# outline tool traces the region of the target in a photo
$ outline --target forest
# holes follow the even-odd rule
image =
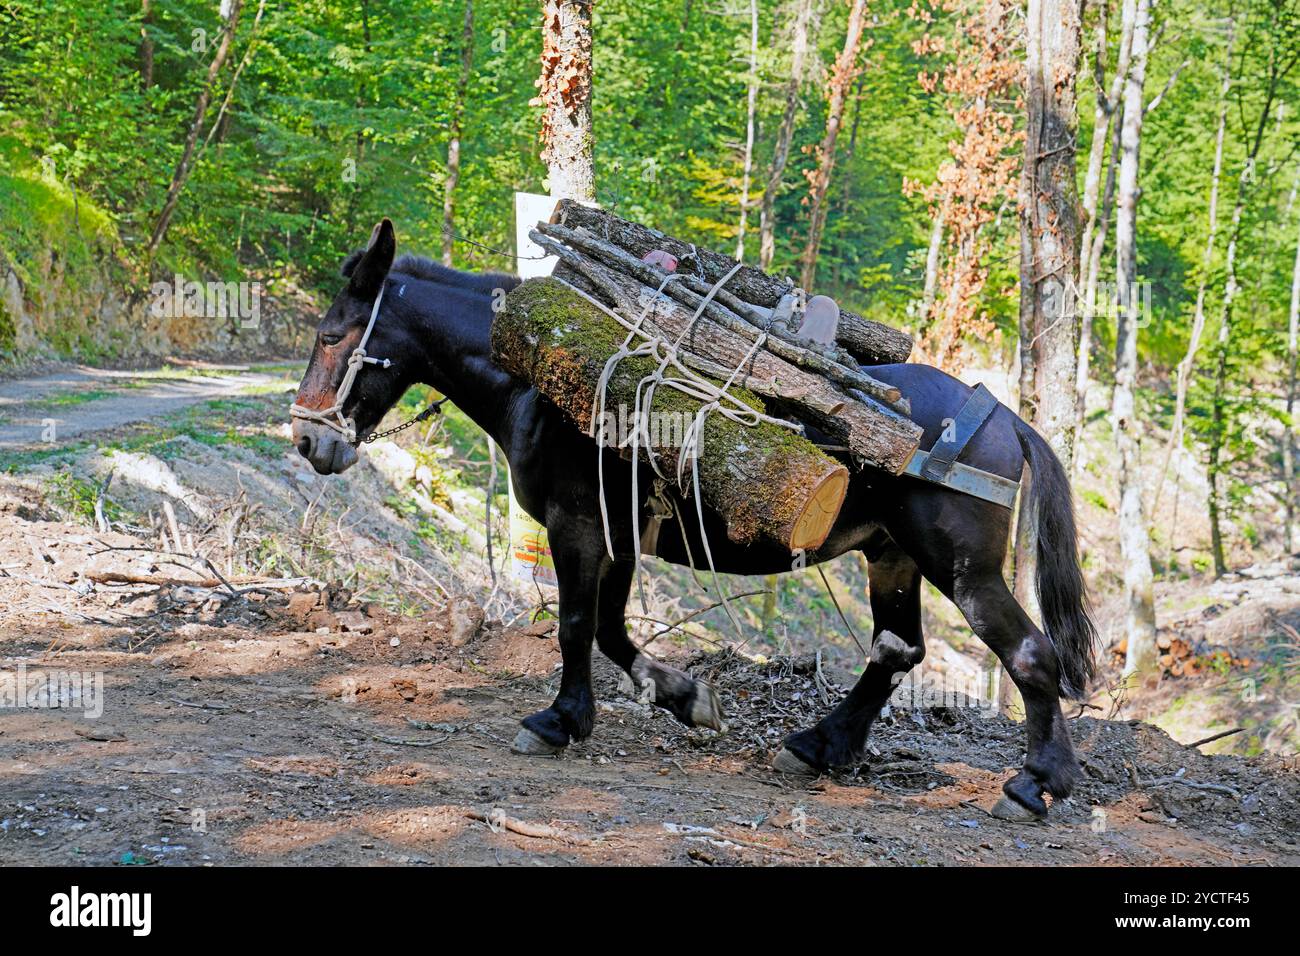
[[[1142,717],[1184,742],[1223,732],[1215,753],[1295,755],[1300,732],[1300,478],[1300,4],[1293,0],[490,0],[0,0],[0,474],[54,509],[46,516],[152,541],[194,560],[201,573],[169,587],[220,589],[210,575],[312,581],[320,602],[295,608],[303,632],[340,625],[348,600],[372,602],[406,622],[437,611],[455,632],[468,600],[494,618],[544,631],[554,609],[538,589],[501,584],[491,562],[507,549],[511,502],[497,452],[454,407],[429,432],[375,445],[362,493],[390,526],[358,545],[346,495],[287,476],[288,399],[346,258],[388,217],[402,249],[476,273],[516,270],[516,193],[566,195],[760,268],[914,337],[912,358],[990,390],[1043,435],[1071,475],[1085,572],[1100,631],[1103,678],[1086,706],[1098,717]],[[845,558],[830,569],[741,582],[743,639],[688,576],[655,564],[636,634],[691,653],[728,645],[766,660],[815,653],[819,689],[823,657],[855,673],[863,665],[852,629],[871,631],[865,563]],[[940,610],[929,589],[924,619],[938,675],[971,678],[1015,718],[1022,704],[952,609]],[[254,288],[261,314],[157,309],[159,283]],[[1033,617],[1034,524],[1019,516],[1006,574]],[[234,476],[197,475],[223,443],[260,462],[258,491]],[[18,525],[0,551],[0,577],[31,557]],[[169,410],[187,375],[203,376],[202,404]],[[95,408],[156,400],[149,431],[134,418]],[[233,600],[188,596],[204,622],[232,612]],[[555,113],[583,115],[582,141],[566,144]],[[390,425],[423,408],[423,392],[402,399]],[[37,423],[58,421],[61,438],[31,440]]]

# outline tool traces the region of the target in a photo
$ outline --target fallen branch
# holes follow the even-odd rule
[[[1198,740],[1192,743],[1185,745],[1193,748],[1242,732],[1245,728],[1239,727],[1215,734]]]
[[[466,809],[465,816],[470,819],[485,823],[494,832],[505,830],[526,837],[542,839],[551,839],[575,845],[589,845],[592,841],[586,838],[573,836],[546,824],[537,824],[509,817],[501,808],[494,808],[487,813]]]

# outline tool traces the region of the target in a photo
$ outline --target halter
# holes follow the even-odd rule
[[[318,422],[340,433],[349,444],[356,444],[357,438],[354,420],[344,416],[342,411],[360,369],[366,363],[379,365],[385,369],[393,365],[389,359],[379,359],[368,356],[365,349],[374,328],[387,284],[381,286],[373,306],[367,326],[357,346],[350,355],[343,380],[336,393],[336,401],[331,407],[321,410],[309,409],[295,402],[290,407],[291,417]],[[366,440],[372,440],[375,436],[371,435]]]

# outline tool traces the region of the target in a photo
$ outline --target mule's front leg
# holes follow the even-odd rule
[[[524,719],[512,748],[515,752],[528,755],[551,755],[559,752],[572,741],[586,739],[591,733],[594,725],[595,707],[591,681],[591,651],[597,616],[597,600],[604,553],[591,547],[599,539],[576,540],[563,533],[552,533],[552,550],[559,586],[559,640],[562,657],[561,684],[556,698],[551,706]]]

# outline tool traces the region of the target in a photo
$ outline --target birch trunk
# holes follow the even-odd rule
[[[473,25],[473,0],[466,0],[462,41],[462,59],[451,123],[447,159],[447,172],[444,190],[442,234],[442,263],[451,267],[453,260],[454,213],[455,195],[460,176],[461,156],[461,138],[468,83],[472,71],[474,34]]]
[[[746,140],[744,154],[742,184],[740,196],[740,208],[736,250],[735,258],[740,261],[744,260],[745,240],[748,219],[750,186],[752,173],[755,130],[755,117],[758,81],[758,7],[757,0],[750,0],[750,51],[747,87]]]
[[[801,284],[804,289],[812,289],[816,270],[816,263],[826,216],[826,199],[835,162],[835,150],[849,90],[857,71],[857,62],[866,15],[867,0],[852,0],[844,45],[835,63],[829,83],[827,126],[817,152],[817,166],[811,182],[810,197],[811,201],[809,235],[802,257]]]
[[[1099,199],[1101,192],[1101,174],[1112,126],[1116,124],[1116,114],[1129,66],[1136,0],[1123,0],[1121,7],[1120,39],[1115,72],[1108,85],[1106,81],[1106,64],[1108,57],[1108,6],[1103,6],[1099,14],[1094,57],[1094,78],[1096,93],[1093,128],[1083,198],[1084,227],[1080,248],[1079,279],[1082,285],[1076,297],[1082,302],[1075,386],[1075,413],[1074,436],[1077,444],[1086,416],[1087,391],[1089,387],[1093,320],[1095,316],[1097,265],[1103,251],[1107,224],[1099,221]],[[1105,216],[1108,220],[1118,149],[1117,137],[1111,149],[1111,162],[1107,164]]]
[[[1136,221],[1139,192],[1139,152],[1144,112],[1144,99],[1152,0],[1138,0],[1133,35],[1130,71],[1126,80],[1118,192],[1116,285],[1118,293],[1115,387],[1112,407],[1119,459],[1120,511],[1120,541],[1126,604],[1127,653],[1123,673],[1143,682],[1159,677],[1149,533],[1142,500],[1140,466],[1140,432],[1134,400],[1137,369],[1137,341],[1141,318],[1135,301],[1137,256],[1136,243]]]
[[[804,73],[813,0],[797,0],[798,4],[792,26],[790,74],[786,84],[785,106],[775,145],[771,168],[761,201],[760,214],[760,239],[759,262],[761,270],[768,271],[774,256],[774,241],[775,222],[774,207],[776,196],[781,189],[783,174],[789,157],[798,107],[798,96]]]

